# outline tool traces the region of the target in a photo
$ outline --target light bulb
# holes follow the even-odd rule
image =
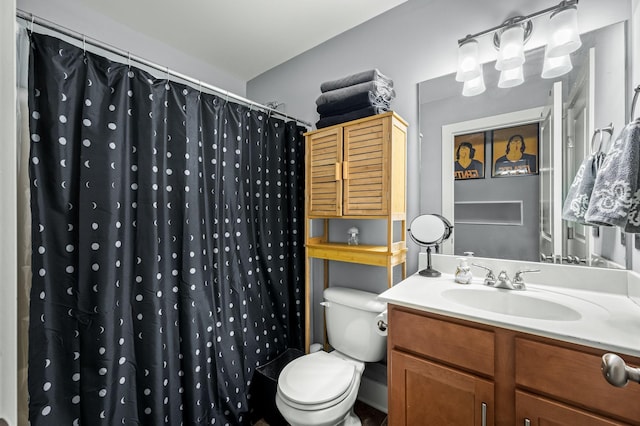
[[[463,90],[462,95],[467,97],[474,96],[478,95],[484,92],[486,88],[482,71],[482,67],[480,69],[481,72],[479,76],[473,79],[464,82]]]
[[[505,70],[515,68],[522,65],[525,61],[524,50],[524,28],[522,24],[517,24],[505,29],[500,36],[500,46],[497,59],[495,66],[497,70]]]
[[[581,46],[581,42],[579,34],[577,16],[577,8],[574,6],[555,11],[550,18],[552,29],[550,37],[547,46],[547,55],[550,57],[557,57],[567,55],[577,50]]]
[[[548,47],[545,52],[543,67],[541,77],[547,79],[555,78],[565,74],[572,70],[572,64],[571,60],[570,55],[566,55],[557,57],[549,57],[547,53],[548,53]]]
[[[458,52],[458,68],[456,76],[456,81],[467,81],[476,78],[481,74],[480,65],[478,59],[478,42],[474,39],[461,43]]]
[[[499,80],[498,87],[502,88],[506,88],[518,86],[524,82],[523,69],[522,65],[515,68],[501,71]]]

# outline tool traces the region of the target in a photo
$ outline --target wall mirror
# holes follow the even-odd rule
[[[462,97],[462,86],[452,74],[419,83],[420,157],[420,212],[440,212],[444,217],[454,218],[455,233],[442,247],[442,253],[459,254],[470,251],[481,257],[587,265],[597,267],[626,268],[628,255],[624,236],[618,228],[590,227],[562,220],[562,204],[579,166],[592,149],[592,135],[600,128],[614,126],[613,139],[624,126],[629,102],[627,76],[629,53],[627,46],[628,24],[624,21],[582,34],[582,47],[571,55],[573,69],[568,74],[552,79],[541,79],[543,47],[526,51],[525,83],[511,88],[497,88],[499,73],[491,62],[484,65],[486,92],[473,97]],[[523,171],[498,171],[498,157],[504,155],[511,138],[521,134],[535,165]],[[456,172],[456,160],[463,154],[468,165],[470,152],[478,163],[475,172]],[[610,138],[605,136],[602,149],[606,150]]]

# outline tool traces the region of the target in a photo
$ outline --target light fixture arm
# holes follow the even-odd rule
[[[526,21],[529,21],[534,18],[548,13],[553,12],[567,8],[577,6],[579,0],[562,0],[559,4],[533,13],[525,16],[518,16],[507,20],[501,24],[477,33],[468,35],[463,38],[458,40],[458,44],[459,46],[471,40],[484,35],[492,33],[518,23],[522,23]]]

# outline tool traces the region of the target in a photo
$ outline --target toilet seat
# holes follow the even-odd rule
[[[280,374],[278,381],[278,391],[283,400],[290,406],[304,411],[320,410],[338,404],[349,395],[358,375],[356,367],[353,363],[325,352],[320,351],[296,359],[287,365]]]

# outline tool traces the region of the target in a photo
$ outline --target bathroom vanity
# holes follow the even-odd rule
[[[389,425],[443,424],[452,425],[585,425],[640,424],[640,384],[630,382],[623,388],[611,386],[601,373],[601,356],[608,352],[617,352],[630,366],[640,366],[640,307],[629,297],[630,287],[625,271],[609,271],[610,281],[592,280],[587,289],[580,288],[580,281],[589,282],[584,274],[598,277],[607,272],[580,267],[567,271],[560,265],[540,265],[543,269],[535,285],[528,285],[526,291],[504,290],[484,286],[480,270],[473,271],[478,275],[470,285],[455,284],[452,275],[444,274],[441,278],[429,279],[415,274],[382,294],[381,299],[389,303],[388,313],[389,327],[388,341]],[[537,285],[553,276],[559,277],[568,276],[567,287]],[[503,261],[510,276],[527,264]]]

